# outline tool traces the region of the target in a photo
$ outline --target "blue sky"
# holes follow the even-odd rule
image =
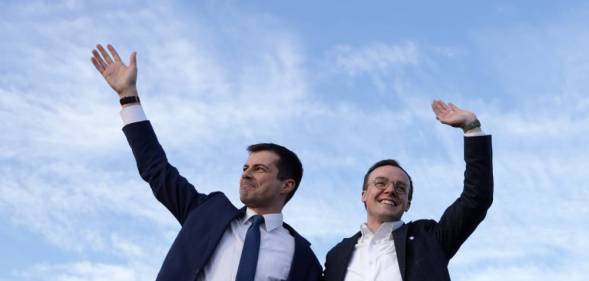
[[[451,101],[477,113],[485,131],[494,137],[495,201],[487,217],[450,263],[452,280],[586,280],[582,269],[589,268],[588,175],[584,166],[588,161],[589,93],[589,6],[581,1],[497,1],[491,2],[455,1],[385,1],[342,3],[338,1],[201,1],[197,2],[160,1],[1,1],[0,6],[0,207],[0,280],[153,280],[180,225],[155,199],[137,174],[133,158],[122,133],[117,97],[90,63],[90,52],[96,43],[112,43],[126,60],[132,50],[138,51],[139,89],[143,104],[171,161],[202,192],[222,190],[238,205],[238,180],[248,144],[269,141],[282,144],[298,152],[306,171],[298,193],[284,210],[285,220],[310,240],[321,261],[332,245],[356,232],[366,216],[359,197],[363,173],[371,164],[383,158],[395,158],[403,164],[416,182],[412,207],[403,219],[437,218],[460,193],[463,169],[461,132],[437,123],[428,105],[435,98]]]

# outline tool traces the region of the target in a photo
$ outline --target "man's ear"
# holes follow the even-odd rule
[[[280,193],[286,195],[290,194],[294,189],[296,183],[294,179],[288,179],[284,181],[283,182]]]
[[[411,202],[410,200],[407,204],[406,208],[405,208],[404,212],[406,212],[410,209],[411,203]]]
[[[366,204],[366,199],[367,201],[366,197],[367,196],[366,194],[366,190],[363,190],[361,194],[361,199],[364,204]]]

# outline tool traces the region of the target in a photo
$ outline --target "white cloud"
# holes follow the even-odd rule
[[[23,280],[36,280],[59,281],[100,281],[104,280],[115,281],[126,281],[152,279],[154,275],[151,269],[135,265],[119,265],[103,263],[97,263],[86,261],[81,262],[58,264],[40,264],[32,266],[27,272],[18,272],[14,275]]]
[[[351,75],[368,72],[381,72],[406,65],[415,65],[419,63],[419,54],[417,46],[414,42],[408,42],[401,44],[392,44],[374,43],[363,46],[357,47],[346,45],[337,46],[334,51],[336,66],[341,68],[347,73]]]

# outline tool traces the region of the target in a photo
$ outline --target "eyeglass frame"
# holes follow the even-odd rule
[[[386,178],[382,177],[378,177],[368,182],[370,183],[370,184],[379,190],[385,190],[390,186],[392,186],[395,193],[399,194],[403,194],[408,192],[410,185],[402,181],[392,181]],[[397,185],[402,185],[400,186]]]

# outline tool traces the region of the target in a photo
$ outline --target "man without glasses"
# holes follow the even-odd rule
[[[248,147],[249,154],[240,179],[240,199],[245,206],[238,210],[222,192],[213,192],[207,195],[200,193],[169,163],[141,106],[136,85],[137,77],[136,52],[131,53],[129,65],[125,65],[113,47],[107,44],[108,52],[99,44],[93,52],[92,63],[118,95],[122,106],[121,114],[124,124],[123,130],[134,154],[141,177],[149,183],[156,198],[167,207],[180,223],[182,227],[168,253],[156,280],[206,280],[217,281],[226,280],[247,281],[286,280],[297,281],[304,280],[315,281],[321,278],[321,267],[308,242],[293,229],[283,221],[281,210],[297,189],[303,174],[302,165],[295,153],[279,145],[268,143],[255,144]]]
[[[369,168],[364,178],[361,198],[367,211],[367,222],[361,225],[360,231],[353,236],[345,239],[328,252],[325,265],[325,280],[330,281],[419,281],[451,280],[446,266],[462,244],[484,218],[492,202],[493,186],[491,136],[484,134],[474,113],[463,110],[454,105],[435,100],[432,104],[432,108],[437,118],[441,123],[464,129],[464,157],[466,166],[463,191],[457,200],[448,207],[438,222],[431,220],[421,220],[405,223],[401,219],[403,213],[409,210],[414,189],[411,177],[395,160],[390,159],[379,161]]]

